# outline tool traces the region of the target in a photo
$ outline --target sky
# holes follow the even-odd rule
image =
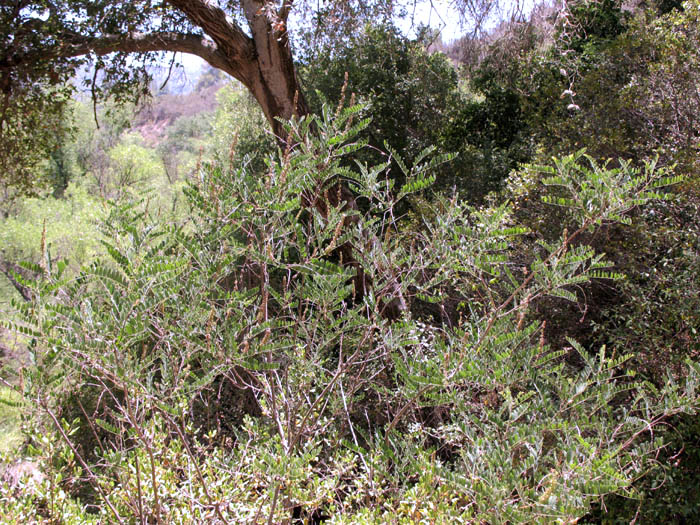
[[[446,1],[435,0],[428,2],[420,2],[414,3],[414,8],[409,8],[409,16],[405,19],[398,21],[397,25],[407,36],[414,37],[416,28],[421,25],[426,25],[432,28],[439,30],[443,41],[448,42],[455,40],[464,33],[459,23],[459,16],[456,10],[450,7],[450,3]]]

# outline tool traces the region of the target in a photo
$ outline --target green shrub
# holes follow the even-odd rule
[[[231,83],[220,90],[217,94],[219,105],[215,113],[212,126],[213,130],[213,139],[212,143],[213,157],[220,165],[235,169],[247,165],[247,169],[257,172],[264,171],[266,158],[276,151],[277,143],[261,110],[250,94],[244,91],[237,84]]]
[[[444,54],[428,52],[420,40],[411,40],[401,35],[398,29],[390,25],[366,25],[363,30],[347,39],[316,51],[299,72],[308,87],[307,97],[312,110],[319,111],[325,102],[336,106],[344,97],[347,101],[353,97],[365,107],[363,117],[371,115],[373,125],[362,132],[370,147],[355,153],[354,158],[370,165],[385,161],[387,148],[409,160],[426,148],[433,145],[443,146],[438,140],[460,102],[456,70]],[[447,175],[444,166],[440,171],[434,189],[451,190],[456,179]],[[402,173],[398,165],[393,165],[389,175],[401,181]],[[461,165],[459,160],[451,165]],[[451,154],[455,150],[443,150]]]
[[[429,158],[430,150],[417,155],[412,169],[395,157],[406,183],[400,187],[385,176],[386,165],[348,169],[344,158],[363,146],[354,140],[369,121],[356,121],[363,108],[354,107],[288,124],[296,144],[260,173],[209,165],[186,191],[190,208],[185,223],[163,224],[143,203],[114,206],[106,223],[109,256],[83,268],[77,277],[66,278],[61,264],[47,265],[44,278],[36,283],[37,302],[18,306],[24,321],[11,326],[35,341],[22,392],[37,410],[26,448],[46,468],[46,482],[35,496],[21,495],[2,502],[14,515],[33,505],[46,519],[68,519],[82,504],[74,496],[88,484],[96,505],[83,508],[102,521],[224,522],[328,520],[337,523],[413,523],[420,520],[500,523],[571,522],[587,514],[596,500],[610,494],[637,495],[635,481],[648,471],[662,442],[653,430],[674,415],[697,413],[700,366],[688,360],[682,379],[656,387],[639,380],[614,348],[586,349],[572,339],[559,348],[548,345],[541,325],[526,321],[533,304],[547,295],[576,303],[575,288],[592,280],[620,278],[581,238],[611,222],[631,223],[629,210],[662,197],[657,188],[678,181],[661,170],[601,167],[581,152],[544,167],[545,203],[563,209],[571,226],[548,239],[538,235],[533,258],[522,264],[515,249],[529,231],[515,223],[508,204],[475,210],[453,200],[428,201],[418,229],[393,213],[402,199],[425,191],[434,182],[436,167],[450,157]],[[96,387],[108,408],[98,415],[74,419],[60,400]],[[226,385],[243,393],[234,422],[200,418]],[[100,444],[90,457],[77,447],[79,433],[94,432]],[[339,181],[353,189],[361,206],[338,205]],[[423,315],[427,304],[444,315]]]
[[[0,221],[0,243],[2,247],[2,258],[14,261],[30,261],[38,264],[44,256],[41,252],[42,236],[44,236],[44,247],[49,249],[53,257],[68,260],[76,271],[96,253],[98,245],[97,223],[105,217],[105,210],[99,200],[89,195],[84,185],[77,183],[70,183],[62,199],[51,196],[44,198],[27,198],[16,202],[13,215]]]

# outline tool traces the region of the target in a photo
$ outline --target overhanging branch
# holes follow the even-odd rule
[[[101,56],[116,52],[133,53],[143,53],[163,51],[188,53],[199,56],[216,68],[228,71],[232,66],[225,55],[221,53],[216,43],[202,36],[189,33],[160,32],[158,33],[134,33],[127,35],[106,35],[95,38],[90,38],[75,34],[66,35],[62,44],[52,48],[48,48],[27,53],[10,56],[0,62],[0,69],[9,69],[33,63],[59,58],[72,58],[93,53]]]
[[[254,57],[254,46],[251,38],[227,15],[225,11],[203,0],[167,0],[171,5],[186,15],[189,21],[200,28],[209,36],[219,49],[235,67],[243,69],[250,64]]]

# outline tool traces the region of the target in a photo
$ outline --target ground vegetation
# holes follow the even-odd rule
[[[322,18],[304,17],[294,53],[278,36],[279,13],[244,13],[219,27],[197,17],[222,14],[228,5],[141,4],[142,13],[117,2],[103,2],[114,33],[93,32],[90,46],[106,41],[132,52],[142,29],[189,30],[214,58],[227,41],[219,31],[265,22],[268,33],[241,30],[240,45],[267,45],[293,67],[295,87],[287,113],[256,92],[254,80],[223,84],[216,67],[204,70],[193,93],[175,93],[149,82],[150,103],[125,103],[124,95],[137,85],[119,54],[97,54],[96,90],[112,88],[112,98],[73,96],[69,83],[84,35],[98,29],[60,10],[94,8],[77,2],[18,3],[21,24],[2,11],[13,51],[0,56],[6,100],[25,101],[17,144],[35,145],[10,163],[17,169],[0,204],[1,352],[0,428],[9,436],[2,446],[0,513],[7,522],[84,523],[611,523],[696,522],[700,328],[700,198],[698,182],[698,2],[658,2],[632,7],[613,1],[573,0],[503,20],[497,28],[438,46],[430,30],[406,38],[383,5],[329,5]],[[49,35],[80,29],[51,56],[58,78],[29,50],[53,48]],[[259,55],[237,61],[238,75],[261,68]],[[49,127],[32,130],[44,106]]]

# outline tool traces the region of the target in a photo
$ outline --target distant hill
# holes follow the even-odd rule
[[[222,73],[208,66],[200,75],[192,91],[184,93],[170,93],[165,91],[155,95],[145,103],[135,116],[131,127],[141,133],[148,144],[153,146],[159,143],[164,137],[169,126],[181,117],[191,117],[203,113],[213,112],[217,106],[217,100],[216,93],[231,80]]]

